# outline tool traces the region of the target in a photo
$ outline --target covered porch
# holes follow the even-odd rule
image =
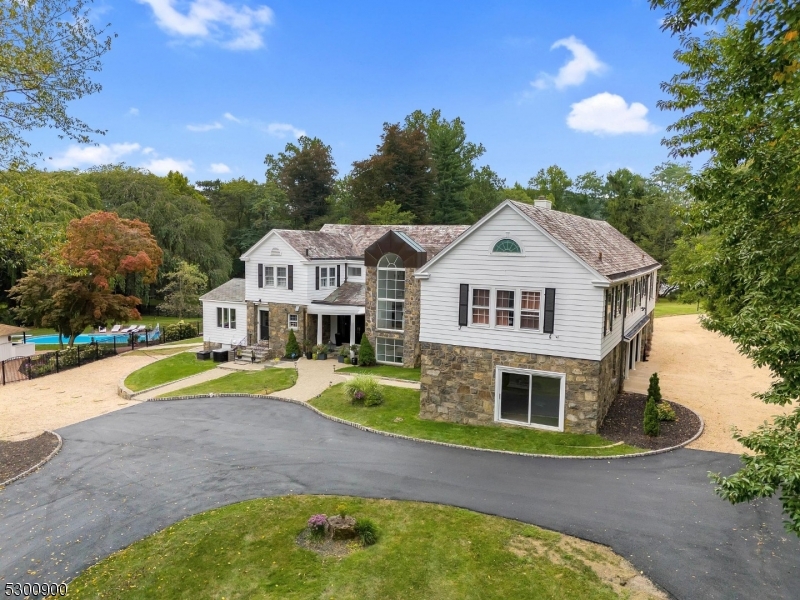
[[[315,320],[316,336],[316,344],[327,344],[337,346],[344,344],[351,345],[359,343],[365,330],[365,319],[364,284],[353,282],[345,282],[323,300],[315,300],[307,308],[308,317]],[[314,330],[309,329],[309,334]]]

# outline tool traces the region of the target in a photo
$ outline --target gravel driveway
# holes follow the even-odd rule
[[[240,398],[217,398],[140,404],[59,430],[65,441],[63,451],[38,472],[0,491],[0,582],[70,580],[91,563],[182,518],[221,505],[252,498],[293,493],[342,494],[438,502],[517,519],[610,546],[674,596],[683,599],[792,599],[800,587],[800,542],[783,531],[777,501],[766,501],[733,507],[714,496],[706,475],[708,471],[732,472],[738,460],[729,454],[683,450],[653,457],[616,460],[576,460],[536,459],[449,448],[372,434],[327,420],[300,406],[277,401]]]

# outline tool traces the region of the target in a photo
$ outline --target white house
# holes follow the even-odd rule
[[[506,200],[414,274],[421,281],[420,334],[422,373],[421,416],[434,419],[477,424],[495,421],[561,431],[596,432],[627,374],[643,356],[652,332],[651,314],[655,303],[658,263],[608,223],[551,210],[549,201],[541,200],[532,205]]]
[[[35,352],[35,344],[31,343],[24,344],[21,339],[17,342],[12,341],[12,336],[22,335],[27,329],[9,325],[0,324],[0,361],[21,357],[32,356]]]
[[[338,345],[357,343],[366,334],[380,363],[421,367],[421,417],[473,424],[497,422],[562,431],[596,432],[628,373],[645,355],[652,332],[651,314],[655,303],[658,263],[609,224],[556,211],[543,199],[532,205],[506,200],[473,226],[455,225],[389,226],[326,225],[319,231],[272,230],[244,254],[245,278],[232,280],[203,296],[205,347],[227,347],[238,344],[267,346],[273,355],[283,356],[289,333],[293,329],[298,340]]]

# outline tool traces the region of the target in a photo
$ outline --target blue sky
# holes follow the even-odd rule
[[[526,181],[540,168],[557,163],[574,176],[593,169],[601,173],[624,166],[644,174],[669,157],[660,142],[675,115],[659,111],[655,103],[664,96],[658,85],[679,70],[672,56],[678,42],[659,29],[660,14],[650,10],[645,0],[533,2],[361,2],[339,3],[238,0],[95,0],[95,18],[118,34],[97,78],[104,90],[73,104],[73,113],[108,133],[96,139],[100,145],[80,147],[41,131],[32,140],[45,154],[47,168],[81,168],[112,161],[147,167],[160,175],[175,167],[193,179],[246,177],[263,180],[265,154],[277,152],[303,131],[330,144],[341,175],[376,149],[383,122],[398,122],[415,109],[440,108],[445,118],[462,117],[471,140],[486,145],[483,163],[491,165],[510,184]]]

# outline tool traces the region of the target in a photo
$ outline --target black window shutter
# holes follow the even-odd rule
[[[464,326],[468,325],[468,315],[469,293],[469,284],[460,284],[459,307],[459,320],[458,322],[459,326]]]
[[[554,321],[555,299],[555,288],[545,288],[545,301],[544,320],[543,333],[554,333]]]
[[[261,288],[263,287],[263,274],[264,276],[263,269],[263,264],[258,264],[258,287]]]
[[[293,265],[288,265],[287,274],[287,284],[288,290],[293,290]]]
[[[217,327],[222,327],[222,309],[221,307],[217,307]]]
[[[337,265],[337,271],[336,269],[337,275],[337,286],[338,288],[341,284],[341,265]]]
[[[316,290],[320,290],[320,268],[318,265],[315,270],[316,274]]]

